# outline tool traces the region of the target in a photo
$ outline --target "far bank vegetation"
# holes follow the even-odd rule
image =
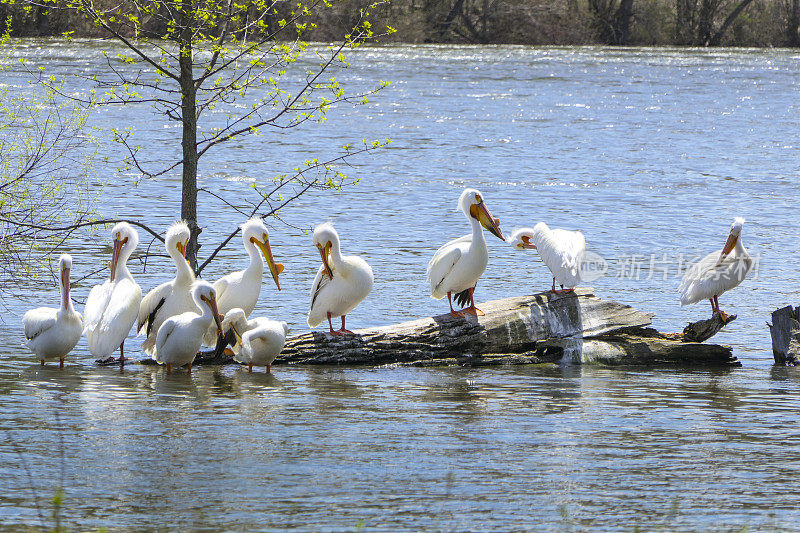
[[[372,11],[371,16],[374,27],[391,26],[399,30],[383,41],[415,43],[566,45],[646,45],[792,47],[800,46],[800,0],[393,0],[391,4]],[[72,32],[73,36],[100,36],[100,31],[68,14],[38,7],[24,11],[21,3],[0,5],[0,15],[12,18],[14,36],[52,36]],[[332,9],[321,10],[316,27],[303,36],[310,41],[328,41],[334,39],[353,24],[361,9],[368,4],[365,0],[337,0]],[[277,24],[293,4],[278,0],[272,24]],[[113,0],[99,0],[96,4],[109,3]]]

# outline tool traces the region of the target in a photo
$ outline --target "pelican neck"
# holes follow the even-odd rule
[[[260,251],[254,243],[249,238],[244,241],[245,249],[249,256],[250,262],[245,271],[246,273],[257,274],[263,274],[264,266],[264,260]]]
[[[343,263],[343,257],[341,251],[340,242],[338,238],[331,241],[330,258],[331,265],[334,269],[339,266]]]
[[[185,258],[175,247],[171,247],[168,253],[172,258],[175,264],[177,272],[176,277],[177,282],[180,283],[186,282],[190,283],[195,280],[195,275]]]

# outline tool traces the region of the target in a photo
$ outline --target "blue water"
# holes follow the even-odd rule
[[[204,368],[189,375],[150,368],[96,369],[82,340],[63,370],[39,368],[21,346],[20,315],[28,308],[57,301],[52,286],[5,298],[7,319],[0,329],[0,419],[6,432],[0,452],[0,526],[39,525],[30,489],[33,484],[47,524],[51,523],[49,499],[61,482],[65,486],[64,521],[71,530],[108,529],[311,530],[634,530],[795,530],[800,443],[795,414],[800,375],[793,369],[773,368],[767,322],[772,309],[797,302],[798,180],[800,53],[786,50],[729,50],[396,46],[356,50],[351,69],[336,75],[355,91],[384,78],[393,84],[364,106],[333,111],[327,123],[237,140],[201,160],[201,182],[238,206],[252,199],[250,181],[261,183],[313,156],[330,157],[344,144],[391,137],[390,147],[356,159],[346,172],[362,181],[337,193],[315,191],[292,204],[269,227],[275,258],[286,265],[279,292],[265,280],[256,313],[287,321],[294,332],[304,332],[310,285],[320,260],[306,230],[322,220],[336,223],[345,253],[360,253],[376,271],[373,294],[347,317],[351,330],[445,312],[446,303],[429,299],[423,271],[437,246],[470,230],[454,204],[464,186],[478,187],[505,231],[539,222],[584,232],[589,249],[608,260],[608,274],[592,283],[597,293],[657,314],[653,323],[663,331],[679,331],[687,322],[710,316],[707,303],[679,308],[676,290],[681,264],[722,247],[734,216],[747,217],[742,240],[758,264],[746,282],[721,298],[722,309],[739,317],[713,340],[733,346],[744,367],[728,371],[526,367],[491,369],[323,368],[275,366],[273,377],[230,368]],[[162,231],[179,213],[179,175],[146,180],[98,160],[95,179],[105,182],[97,208],[102,215],[134,217]],[[478,302],[546,289],[551,281],[542,262],[488,235],[491,262],[476,291]],[[109,126],[130,125],[152,161],[170,158],[179,130],[146,108],[120,109],[91,116],[101,139],[100,153],[116,161],[121,152],[102,136]],[[28,41],[17,52],[57,73],[100,70],[99,42]],[[209,195],[200,194],[200,219],[206,251],[243,220]],[[70,243],[77,276],[100,267],[109,255],[87,234]],[[173,266],[159,258],[132,271],[145,291],[171,276]],[[238,239],[204,274],[211,280],[246,263]],[[100,274],[73,286],[75,297],[83,299]],[[21,91],[22,74],[11,71],[0,80]],[[20,453],[32,474],[30,480],[20,465]]]

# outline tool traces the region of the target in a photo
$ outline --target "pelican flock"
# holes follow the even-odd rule
[[[63,368],[65,356],[76,346],[82,333],[86,336],[89,351],[100,360],[114,361],[112,354],[119,348],[119,362],[124,361],[124,343],[135,321],[138,334],[147,336],[140,348],[169,370],[186,364],[190,370],[200,345],[224,347],[223,339],[231,343],[234,360],[251,367],[264,365],[269,373],[273,362],[285,346],[288,323],[262,317],[250,319],[259,298],[265,262],[279,291],[279,276],[285,268],[274,260],[267,229],[262,219],[254,217],[241,225],[243,246],[250,260],[246,268],[218,279],[213,285],[196,277],[185,256],[191,232],[183,220],[169,227],[165,236],[165,248],[176,267],[174,278],[149,291],[144,298],[126,263],[139,243],[138,233],[129,223],[117,223],[111,231],[113,247],[109,279],[91,289],[85,307],[85,327],[70,298],[70,273],[73,258],[64,253],[59,259],[60,308],[39,307],[24,313],[23,322],[26,344],[44,365],[47,359],[58,358]],[[458,208],[469,221],[472,232],[442,245],[428,262],[426,275],[432,298],[448,297],[451,316],[484,315],[475,305],[474,289],[488,267],[489,255],[483,229],[505,241],[498,219],[492,216],[480,191],[467,187],[458,198]],[[312,329],[327,320],[330,334],[337,336],[353,333],[346,328],[346,316],[372,292],[374,271],[362,257],[342,254],[339,235],[331,223],[323,223],[314,228],[312,240],[322,259],[313,282],[307,322]],[[735,218],[724,247],[704,258],[685,273],[679,289],[681,306],[709,299],[713,314],[727,322],[730,317],[719,308],[718,296],[742,283],[753,266],[753,260],[742,243],[741,235],[744,219]],[[587,247],[582,232],[551,229],[542,221],[533,227],[514,230],[509,242],[517,250],[535,249],[551,273],[553,293],[571,292],[581,281],[581,263]],[[334,331],[333,318],[341,318],[341,327]],[[464,309],[455,311],[453,299]]]
[[[105,360],[119,347],[120,353],[119,361],[124,364],[123,344],[138,316],[142,295],[141,288],[134,280],[127,266],[127,261],[139,242],[138,232],[125,221],[114,226],[111,232],[113,244],[110,279],[92,288],[84,308],[85,321],[84,330],[90,352],[96,359]]]
[[[67,254],[62,254],[59,259],[60,308],[41,307],[27,311],[22,319],[27,347],[40,359],[41,365],[44,365],[46,360],[52,358],[59,358],[59,367],[63,368],[65,356],[73,349],[80,339],[82,328],[82,317],[74,308],[70,296],[70,272],[72,265],[72,257]]]
[[[742,228],[745,222],[744,218],[736,217],[732,225],[726,242],[721,250],[710,253],[689,269],[685,273],[679,288],[681,305],[688,305],[706,299],[710,301],[712,309],[712,316],[717,313],[724,322],[728,320],[728,314],[720,310],[718,298],[721,294],[738,286],[746,277],[753,265],[753,259],[744,247],[741,238]]]
[[[532,228],[523,228],[515,230],[511,236],[511,245],[520,250],[529,249],[535,249],[553,276],[552,293],[559,294],[563,292],[571,292],[581,281],[580,275],[581,263],[586,250],[585,238],[580,231],[571,231],[560,229],[550,229],[545,222],[540,222]],[[561,285],[561,291],[557,291],[555,287],[557,281]]]
[[[223,335],[232,330],[237,340],[232,349],[235,355],[234,360],[248,365],[248,371],[252,372],[253,365],[265,366],[268,374],[271,370],[271,365],[284,346],[288,329],[288,323],[261,317],[248,320],[244,310],[235,308],[226,313],[222,321],[221,328]]]
[[[481,226],[500,239],[506,241],[499,227],[499,220],[493,218],[484,201],[483,196],[478,190],[467,188],[460,196],[458,206],[467,218],[472,228],[472,233],[448,242],[438,249],[428,264],[427,277],[431,290],[431,296],[436,299],[441,299],[446,295],[450,304],[450,314],[455,317],[463,317],[465,313],[483,316],[483,312],[476,308],[473,294],[476,284],[488,265],[488,251]],[[452,308],[452,294],[456,295],[457,303],[470,303],[469,307],[457,312]]]
[[[313,234],[313,241],[320,254],[322,261],[312,285],[311,294],[311,303],[307,321],[309,327],[316,327],[327,318],[331,335],[353,334],[345,326],[345,316],[359,304],[371,291],[374,279],[372,268],[360,257],[342,255],[339,236],[332,224],[326,223],[315,227]],[[341,329],[333,330],[332,321],[333,317],[341,317]]]

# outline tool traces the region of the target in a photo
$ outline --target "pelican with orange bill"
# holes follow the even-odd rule
[[[235,308],[241,308],[248,317],[253,312],[259,297],[262,283],[265,261],[278,290],[280,290],[279,275],[284,271],[284,265],[275,262],[270,243],[268,231],[261,217],[255,217],[242,224],[241,228],[243,245],[250,259],[248,266],[243,270],[231,273],[217,280],[214,284],[217,296],[217,304],[222,315]],[[209,327],[204,336],[203,343],[207,346],[215,346],[218,340],[218,335],[215,328]]]
[[[467,313],[477,316],[484,313],[475,306],[474,289],[478,280],[483,274],[488,264],[488,250],[482,228],[504,241],[506,240],[499,226],[499,219],[492,216],[481,193],[477,189],[468,188],[463,191],[458,202],[459,209],[465,214],[472,228],[472,233],[448,242],[438,249],[428,264],[427,278],[431,288],[431,296],[436,299],[440,299],[447,295],[450,306],[450,314],[455,317],[462,317]],[[460,305],[471,304],[461,311],[455,311],[452,304],[453,294]]]
[[[339,235],[331,223],[324,223],[314,228],[313,241],[320,254],[322,262],[312,284],[310,309],[307,321],[309,327],[315,327],[328,318],[330,335],[353,334],[345,326],[346,315],[356,307],[371,291],[374,280],[372,268],[358,256],[344,256],[341,251]],[[341,317],[341,329],[333,330],[332,321],[334,317]]]
[[[727,313],[720,310],[718,298],[721,294],[738,286],[745,278],[753,266],[753,259],[744,247],[741,238],[742,227],[745,222],[744,218],[736,217],[732,225],[728,237],[722,250],[710,253],[697,263],[687,270],[682,280],[679,290],[681,297],[680,301],[682,306],[694,303],[706,299],[710,301],[712,309],[712,316],[719,315],[723,322],[727,322],[729,317]]]

